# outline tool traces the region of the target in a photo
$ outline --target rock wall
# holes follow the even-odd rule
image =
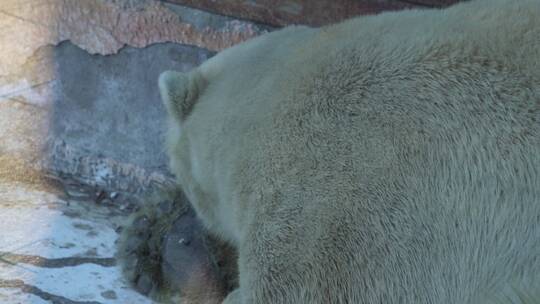
[[[156,80],[160,72],[167,69],[189,70],[222,49],[271,29],[270,27],[211,14],[181,6],[154,1],[112,0],[36,0],[32,1],[4,0],[0,9],[0,116],[0,179],[22,178],[37,170],[47,174],[68,177],[104,188],[137,193],[151,186],[172,181],[166,170],[166,159],[162,147],[163,122],[166,115],[158,96]]]

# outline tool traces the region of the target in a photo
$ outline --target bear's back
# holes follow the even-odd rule
[[[270,34],[224,52],[199,68],[210,82],[185,125],[193,148],[192,165],[204,162],[209,170],[195,172],[205,193],[218,204],[214,226],[238,245],[252,244],[243,254],[260,269],[260,278],[278,273],[292,291],[288,298],[315,304],[322,299],[338,304],[338,298],[372,302],[422,302],[453,303],[469,302],[478,290],[497,289],[511,282],[537,282],[540,266],[532,252],[540,252],[538,217],[540,213],[540,38],[539,1],[496,1],[474,1],[442,11],[414,11],[359,18],[321,29],[294,28]],[[299,282],[294,276],[300,273],[310,280]]]

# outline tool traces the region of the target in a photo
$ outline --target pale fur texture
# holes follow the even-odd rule
[[[160,79],[160,90],[170,114],[168,145],[172,168],[197,213],[209,230],[238,248],[239,287],[225,299],[224,304],[331,303],[490,303],[499,299],[518,299],[517,294],[538,295],[540,278],[540,0],[476,0],[441,10],[414,10],[357,18],[319,29],[292,27],[265,35],[221,52],[190,73],[165,72]]]

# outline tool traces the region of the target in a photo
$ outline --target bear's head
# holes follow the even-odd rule
[[[207,136],[197,124],[203,119],[192,119],[197,113],[192,113],[196,104],[200,103],[199,99],[204,92],[208,82],[199,69],[196,68],[189,72],[166,71],[161,74],[158,81],[159,90],[163,102],[168,114],[168,124],[166,130],[166,141],[165,145],[169,159],[170,170],[174,173],[184,192],[195,209],[207,225],[212,221],[213,215],[209,214],[213,209],[211,205],[212,198],[208,198],[207,191],[201,185],[207,184],[206,172],[209,171],[207,162],[202,162],[200,158],[207,159],[205,154],[211,147],[201,148]]]
[[[287,29],[266,34],[237,45],[219,53],[192,70],[188,72],[166,71],[161,74],[158,82],[160,94],[168,114],[168,124],[166,138],[166,147],[170,162],[170,168],[191,203],[207,227],[214,225],[227,226],[228,224],[220,222],[227,212],[233,212],[229,203],[235,194],[237,179],[244,175],[247,170],[242,169],[247,159],[251,159],[261,137],[254,135],[256,130],[271,130],[270,116],[281,93],[273,83],[281,80],[282,71],[292,59],[291,49],[293,45],[301,44],[302,33],[310,30],[304,27],[292,27]],[[220,231],[232,231],[227,227],[220,227]],[[301,52],[296,52],[299,58],[303,58]]]

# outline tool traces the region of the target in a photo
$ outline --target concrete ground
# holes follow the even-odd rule
[[[149,299],[139,294],[130,287],[122,277],[114,256],[116,251],[115,242],[118,236],[119,227],[131,207],[128,199],[115,193],[95,192],[94,188],[68,182],[41,178],[37,181],[0,180],[0,292],[0,303],[13,304],[19,303],[30,304],[40,304],[44,303],[65,304],[132,303],[136,304],[151,303]]]

